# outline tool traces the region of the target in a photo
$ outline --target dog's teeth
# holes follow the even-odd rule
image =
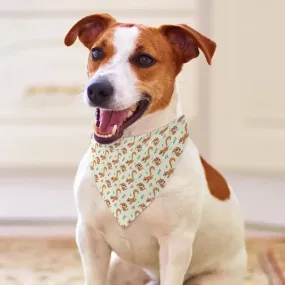
[[[98,130],[95,130],[96,137],[97,136],[101,138],[109,138],[113,136],[113,134],[104,135],[99,133]]]
[[[102,135],[97,132],[94,133],[99,137],[103,138],[103,135]]]
[[[117,130],[117,125],[114,125],[112,132],[112,133],[105,135],[104,133],[104,135],[99,133],[99,127],[96,127],[95,125],[95,132],[96,136],[97,136],[101,138],[109,138],[115,135]]]
[[[136,110],[137,106],[138,105],[134,105],[129,109],[133,112]]]
[[[114,136],[116,133],[117,129],[117,125],[114,125],[112,131],[111,135]]]
[[[129,118],[130,117],[133,115],[133,112],[130,110],[129,109],[127,117]]]

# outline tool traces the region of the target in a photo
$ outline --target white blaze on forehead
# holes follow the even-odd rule
[[[109,79],[114,85],[115,92],[113,101],[116,108],[124,109],[129,107],[134,104],[140,99],[140,95],[137,90],[136,85],[136,81],[137,79],[131,67],[131,64],[129,60],[136,47],[136,43],[139,33],[139,29],[136,27],[117,27],[114,33],[113,42],[115,53],[113,57],[107,65],[106,68],[110,74],[108,75]]]
[[[112,100],[109,105],[109,108],[114,109],[125,109],[138,102],[140,98],[141,94],[137,90],[136,86],[137,80],[136,76],[132,69],[130,61],[130,57],[133,53],[136,47],[136,43],[139,33],[139,28],[135,27],[117,27],[114,32],[112,41],[115,51],[115,53],[111,59],[105,64],[100,67],[94,75],[90,78],[89,83],[90,83],[103,78],[109,81],[113,85],[115,92],[113,96]],[[88,97],[85,91],[85,100],[88,104]]]
[[[134,26],[135,27],[119,27],[115,30],[114,35],[113,43],[115,48],[115,56],[114,60],[117,59],[128,59],[131,54],[133,53],[139,32],[138,28]]]
[[[119,109],[123,109],[127,108],[136,103],[140,99],[140,95],[136,87],[136,82],[137,78],[131,67],[131,64],[129,60],[134,51],[136,47],[136,43],[139,33],[139,28],[135,27],[117,27],[114,32],[112,45],[113,44],[115,52],[114,56],[105,64],[99,68],[97,72],[90,78],[90,82],[95,81],[99,78],[104,78],[113,84],[115,92],[109,107],[110,108]]]

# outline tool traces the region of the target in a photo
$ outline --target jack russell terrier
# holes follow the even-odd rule
[[[243,217],[235,196],[220,173],[202,158],[189,136],[186,120],[181,111],[175,88],[175,81],[184,64],[197,57],[201,49],[209,65],[217,44],[186,25],[163,25],[159,27],[150,27],[138,24],[120,23],[108,14],[95,14],[84,18],[77,22],[66,35],[65,44],[70,47],[78,38],[89,50],[88,63],[89,80],[85,90],[84,97],[86,104],[95,109],[94,128],[89,149],[80,163],[74,185],[75,197],[78,214],[76,238],[83,264],[86,285],[124,284],[199,285],[242,285],[246,269],[246,255]]]

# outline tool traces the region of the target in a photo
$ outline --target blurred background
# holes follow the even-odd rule
[[[70,27],[81,17],[94,13],[107,12],[121,21],[143,23],[151,25],[178,23],[186,23],[217,42],[217,50],[210,68],[202,55],[186,65],[178,80],[178,86],[182,99],[184,111],[190,123],[191,135],[205,158],[225,174],[244,209],[248,236],[285,237],[285,102],[284,69],[285,59],[284,18],[285,2],[281,0],[270,1],[260,0],[146,0],[142,1],[122,0],[76,0],[47,1],[29,0],[0,0],[0,161],[0,236],[17,238],[22,237],[73,237],[76,214],[73,200],[72,185],[77,166],[89,143],[93,111],[84,106],[81,92],[87,79],[86,69],[87,51],[79,42],[69,48],[64,46],[63,39]],[[2,242],[3,248],[7,248],[7,244]]]

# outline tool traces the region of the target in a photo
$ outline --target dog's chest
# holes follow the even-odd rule
[[[169,231],[184,219],[196,219],[195,212],[198,206],[205,185],[198,153],[190,141],[185,149],[180,161],[175,172],[163,190],[142,214],[135,219],[128,227],[122,228],[117,221],[101,196],[90,168],[90,149],[85,155],[79,167],[75,182],[75,198],[80,220],[91,225],[101,232],[112,249],[119,255],[126,260],[142,266],[151,264],[154,269],[158,264],[158,248],[157,237]]]
[[[88,150],[81,162],[78,169],[74,184],[75,200],[78,213],[78,219],[82,222],[92,227],[101,232],[105,239],[111,247],[117,254],[125,259],[135,263],[140,257],[135,255],[140,252],[141,254],[141,260],[145,260],[148,263],[157,263],[151,260],[156,250],[156,244],[151,236],[151,233],[145,228],[146,224],[142,220],[144,215],[135,221],[136,222],[126,229],[123,229],[113,215],[102,198],[90,169],[90,150]],[[144,258],[144,253],[146,254]]]
[[[100,195],[94,193],[94,203],[92,207],[92,223],[95,228],[101,232],[105,239],[112,249],[114,251],[122,258],[127,261],[144,267],[150,266],[155,269],[158,265],[158,247],[156,239],[153,237],[152,222],[150,218],[158,215],[156,212],[161,210],[156,210],[156,202],[153,203],[154,207],[149,207],[146,212],[142,213],[134,222],[125,229],[121,227],[109,209],[107,208],[105,203]]]

